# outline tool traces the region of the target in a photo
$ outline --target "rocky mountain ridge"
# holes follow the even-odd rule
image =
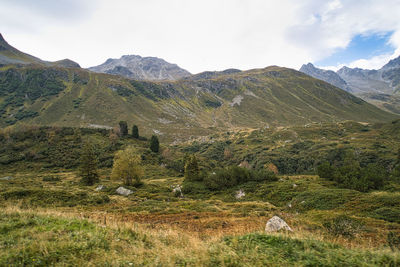
[[[179,67],[178,65],[169,63],[162,59],[155,57],[143,57],[136,55],[125,55],[118,59],[109,59],[104,63],[98,66],[90,67],[89,70],[94,72],[111,74],[124,76],[124,77],[137,80],[175,80],[190,76],[191,74],[187,71]]]

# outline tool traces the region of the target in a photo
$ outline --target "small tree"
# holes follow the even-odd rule
[[[156,153],[160,152],[159,151],[159,141],[157,136],[153,135],[151,138],[150,143],[150,147],[151,151],[155,152]]]
[[[111,178],[117,180],[122,180],[125,185],[130,185],[134,184],[137,185],[141,183],[141,178],[143,174],[143,170],[141,164],[141,157],[134,148],[130,146],[124,150],[119,151],[115,154],[114,159],[113,167],[112,169]]]
[[[97,182],[99,181],[99,176],[97,170],[97,163],[98,161],[94,146],[93,144],[88,141],[86,141],[83,146],[83,149],[80,160],[81,162],[80,170],[81,182],[86,185],[92,185]]]
[[[120,121],[119,124],[120,129],[120,133],[122,137],[125,136],[129,135],[128,134],[128,129],[127,122],[125,121]]]
[[[133,125],[132,130],[132,137],[138,139],[139,137],[139,131],[137,126],[135,125]]]
[[[200,172],[197,160],[197,159],[194,154],[188,158],[185,164],[184,171],[185,180],[190,181],[196,181],[200,179]]]

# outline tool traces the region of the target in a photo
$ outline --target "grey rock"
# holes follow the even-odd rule
[[[265,231],[268,232],[277,232],[281,230],[289,231],[293,231],[286,222],[277,216],[273,216],[266,224]]]
[[[309,63],[306,65],[304,65],[298,70],[312,77],[322,80],[331,84],[337,87],[347,91],[351,91],[351,90],[348,86],[345,80],[342,79],[338,74],[333,71],[329,70],[325,70],[318,68],[316,68],[313,64]]]
[[[0,179],[0,180],[4,181],[8,181],[14,179],[12,176],[6,176],[1,178]]]
[[[143,57],[136,55],[125,55],[118,59],[109,59],[104,63],[100,65],[88,68],[94,72],[105,73],[124,76],[125,77],[138,80],[175,80],[190,76],[191,74],[187,71],[179,67],[178,65],[169,63],[162,59],[155,57]]]
[[[105,189],[105,186],[103,185],[98,185],[95,190],[96,191],[101,191]]]
[[[124,196],[128,196],[134,192],[130,190],[123,187],[119,187],[116,191],[116,193],[117,193]]]
[[[240,199],[246,195],[247,194],[243,191],[245,190],[240,189],[240,190],[236,192],[235,197],[236,199]]]
[[[173,187],[173,190],[172,191],[174,195],[179,197],[183,197],[182,188],[180,185],[176,185],[178,186]]]

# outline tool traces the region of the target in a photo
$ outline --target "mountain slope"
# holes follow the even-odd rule
[[[135,55],[125,55],[118,59],[109,59],[104,63],[98,66],[92,67],[88,69],[94,72],[105,73],[119,75],[129,78],[140,80],[175,80],[183,78],[191,75],[189,72],[181,68],[175,64],[169,63],[162,59],[154,57],[143,57]]]
[[[399,57],[389,62],[380,69],[376,70],[369,70],[357,68],[351,68],[344,66],[336,72],[323,70],[315,67],[310,63],[301,67],[300,71],[301,71],[315,78],[320,79],[352,93],[381,108],[394,113],[400,114],[400,103],[399,99],[400,81],[400,57]]]
[[[195,77],[172,82],[152,82],[129,80],[122,77],[105,74],[99,74],[80,69],[33,66],[7,66],[0,68],[0,123],[1,127],[22,122],[41,125],[111,127],[116,126],[119,120],[126,120],[130,125],[137,124],[143,133],[148,135],[155,133],[175,140],[179,140],[192,136],[204,135],[213,132],[236,128],[248,128],[291,125],[295,124],[299,125],[315,122],[331,122],[349,120],[368,122],[389,121],[398,117],[385,112],[346,92],[331,85],[294,70],[276,67],[216,75],[215,77],[200,79]]]
[[[80,68],[79,64],[71,60],[67,59],[62,60],[54,62],[43,61],[43,60],[20,51],[7,43],[0,32],[0,65],[15,64],[35,64],[43,66],[54,66],[70,68]]]

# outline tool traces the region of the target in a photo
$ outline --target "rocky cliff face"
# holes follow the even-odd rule
[[[333,71],[329,70],[325,70],[317,68],[313,65],[313,64],[309,63],[305,65],[303,65],[300,69],[300,71],[308,75],[318,79],[322,80],[331,84],[337,87],[347,91],[352,91],[347,84],[346,81],[341,78],[338,74]]]
[[[177,80],[192,75],[187,71],[174,64],[169,63],[162,59],[154,57],[143,57],[136,55],[125,55],[118,59],[109,59],[104,63],[98,66],[92,67],[88,69],[94,72],[105,73],[119,75],[129,78],[139,80]]]

